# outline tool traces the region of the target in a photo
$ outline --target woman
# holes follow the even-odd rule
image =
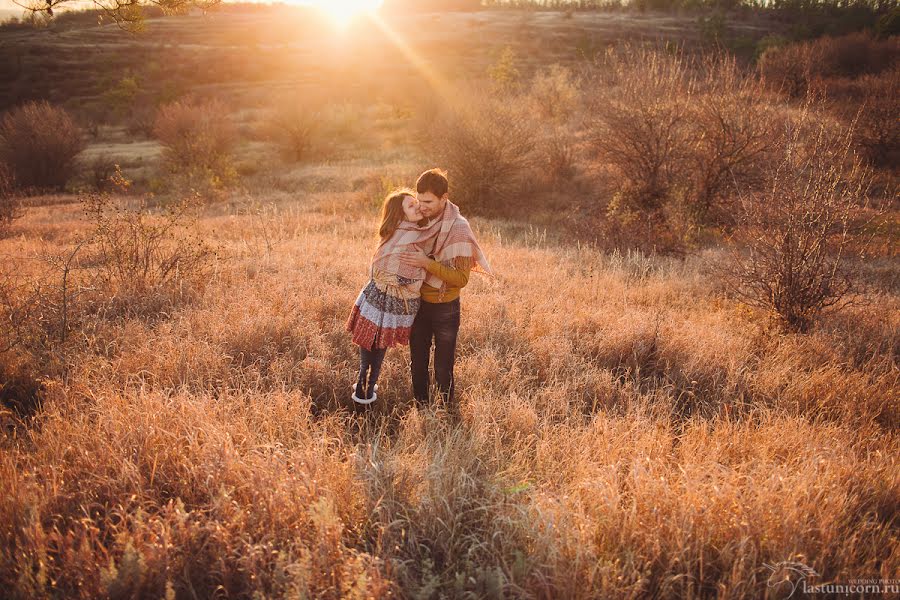
[[[439,218],[430,223],[422,217],[414,191],[402,189],[389,194],[383,204],[378,247],[374,255],[370,270],[370,280],[358,296],[345,327],[352,335],[352,341],[360,347],[360,370],[352,396],[353,401],[360,404],[369,404],[377,400],[377,380],[388,348],[399,345],[408,345],[412,325],[420,305],[420,289],[427,273],[423,268],[404,264],[400,259],[401,254],[415,245],[430,254],[441,225]]]

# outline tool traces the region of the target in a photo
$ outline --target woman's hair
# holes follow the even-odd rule
[[[378,232],[381,244],[391,238],[405,217],[403,209],[403,201],[406,196],[410,196],[415,197],[415,192],[407,188],[401,188],[394,191],[387,195],[383,203],[382,210],[381,224]]]

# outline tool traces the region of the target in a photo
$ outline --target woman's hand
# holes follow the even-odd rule
[[[401,253],[399,257],[401,262],[405,265],[414,267],[425,268],[430,263],[432,259],[428,257],[422,249],[416,246],[412,246],[413,250]]]

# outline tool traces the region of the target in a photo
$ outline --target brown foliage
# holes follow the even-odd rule
[[[66,111],[47,102],[28,102],[6,113],[0,121],[0,162],[6,163],[19,187],[26,189],[62,189],[75,172],[77,155],[82,151],[84,144],[81,131]]]

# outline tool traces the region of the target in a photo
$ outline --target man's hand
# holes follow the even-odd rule
[[[432,259],[428,257],[422,249],[417,246],[412,246],[413,250],[405,252],[400,254],[400,260],[404,265],[422,268],[425,268],[430,263]]]

